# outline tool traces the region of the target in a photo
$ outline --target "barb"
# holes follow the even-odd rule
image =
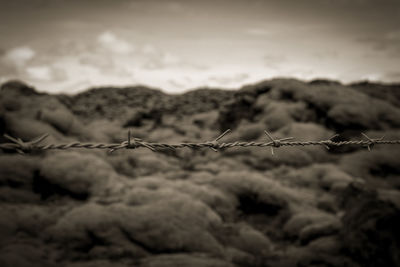
[[[7,143],[3,144],[0,145],[0,148],[5,149],[16,150],[18,153],[23,154],[26,152],[30,152],[36,148],[38,144],[42,142],[44,139],[48,137],[48,134],[46,133],[30,141],[26,142],[19,138],[15,138],[10,136],[6,134],[3,135],[5,138],[11,141],[11,143]]]
[[[219,145],[218,141],[226,135],[232,130],[228,129],[226,131],[217,137],[217,138],[212,141],[205,142],[207,143],[205,144],[209,144],[209,148],[213,150],[214,152],[218,152],[219,151],[215,148],[223,148],[220,146]]]
[[[380,137],[382,138],[376,139],[372,139],[365,134],[366,133],[361,133],[368,141],[367,147],[369,151],[371,151],[374,145],[375,144],[379,141],[382,141],[383,140],[385,136]]]
[[[111,148],[109,151],[110,154],[115,151],[121,149],[125,148],[126,149],[135,149],[142,146],[147,148],[155,152],[155,150],[149,143],[145,142],[142,141],[144,140],[137,138],[131,138],[131,132],[129,129],[128,133],[128,137],[127,141],[124,141],[118,146]]]
[[[278,148],[278,147],[282,146],[282,142],[289,140],[295,139],[292,137],[285,138],[279,139],[275,139],[265,130],[264,132],[271,141],[272,143],[271,150],[271,154],[274,155],[274,151],[273,149],[274,147]]]
[[[329,140],[323,141],[325,142],[324,145],[327,150],[330,150],[330,145],[333,145],[331,144],[336,142],[333,141],[334,138],[339,137],[339,134],[335,134],[328,139]]]
[[[384,136],[377,139],[370,138],[364,133],[360,133],[368,140],[333,141],[333,139],[339,135],[336,134],[327,140],[311,141],[291,141],[293,137],[274,139],[271,134],[266,131],[263,131],[268,138],[268,142],[244,142],[238,141],[226,143],[220,143],[218,142],[232,130],[228,129],[212,141],[208,141],[201,143],[192,143],[184,142],[176,144],[159,143],[155,142],[152,143],[143,141],[142,139],[132,137],[129,129],[127,140],[120,143],[113,143],[109,144],[103,143],[84,143],[78,142],[42,145],[41,143],[49,134],[44,134],[30,141],[24,141],[19,138],[15,138],[6,134],[3,136],[11,142],[0,144],[0,150],[14,150],[21,154],[39,150],[45,150],[56,149],[63,150],[75,148],[94,149],[107,149],[111,153],[120,149],[136,149],[142,147],[146,148],[154,152],[167,148],[172,150],[186,148],[194,149],[207,148],[211,149],[216,152],[220,149],[236,147],[270,147],[272,155],[274,155],[274,149],[283,146],[323,146],[328,149],[331,147],[348,146],[350,145],[367,147],[370,152],[374,145],[393,145],[400,144],[400,140],[383,140]]]

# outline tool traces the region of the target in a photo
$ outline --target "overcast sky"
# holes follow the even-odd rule
[[[392,82],[400,82],[400,0],[394,0],[211,0],[194,1],[190,0],[54,0],[0,0],[0,82],[17,78],[36,86],[40,91],[73,93],[92,86],[109,85],[119,86],[141,84],[160,88],[169,92],[179,92],[203,86],[231,88],[273,77],[293,77],[308,80],[315,78],[337,79],[345,83],[365,79]]]

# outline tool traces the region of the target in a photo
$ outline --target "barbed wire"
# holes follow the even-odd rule
[[[220,150],[236,147],[270,147],[272,155],[274,155],[274,148],[278,148],[284,146],[323,146],[328,150],[332,147],[336,147],[353,145],[366,147],[370,152],[374,145],[391,145],[400,144],[400,140],[383,140],[384,136],[377,139],[370,138],[365,133],[361,133],[365,138],[365,140],[333,141],[333,139],[340,135],[336,134],[327,140],[309,141],[291,141],[295,138],[291,137],[278,139],[274,139],[271,134],[266,131],[263,132],[269,140],[266,142],[256,142],[252,141],[248,142],[239,141],[224,143],[219,141],[232,130],[228,129],[223,133],[213,140],[199,143],[184,142],[175,144],[152,142],[147,142],[131,136],[131,132],[129,129],[127,140],[120,143],[87,143],[77,142],[41,145],[42,141],[48,137],[48,134],[42,135],[30,141],[24,141],[19,138],[15,138],[6,134],[3,136],[11,142],[0,144],[0,149],[5,150],[14,150],[21,154],[41,150],[63,150],[76,148],[93,149],[108,149],[110,153],[122,149],[135,149],[143,147],[155,152],[159,151],[159,149],[170,149],[174,150],[184,148],[196,149],[205,148],[209,148],[216,152]]]

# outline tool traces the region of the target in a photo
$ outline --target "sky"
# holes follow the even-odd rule
[[[161,89],[170,93],[178,93],[201,87],[235,88],[275,77],[287,77],[309,80],[320,78],[332,79],[347,83],[363,80],[390,82],[400,82],[400,0],[394,0],[183,0],[0,0],[0,83],[12,79],[18,79],[36,87],[40,91],[73,94],[95,86],[116,86],[143,85]]]

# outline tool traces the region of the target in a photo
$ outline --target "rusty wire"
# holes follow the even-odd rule
[[[208,148],[216,152],[219,150],[235,147],[270,147],[272,155],[274,155],[274,148],[278,148],[284,146],[323,146],[328,149],[331,147],[348,146],[350,145],[367,147],[370,152],[374,145],[391,145],[400,144],[400,140],[383,140],[383,137],[377,139],[369,138],[366,134],[362,133],[366,140],[332,141],[338,136],[337,134],[326,140],[310,141],[288,141],[294,138],[290,137],[279,139],[274,139],[267,131],[263,131],[269,140],[268,142],[242,142],[240,141],[224,143],[218,141],[231,131],[228,129],[212,141],[197,143],[181,142],[183,143],[172,144],[142,141],[142,139],[131,137],[131,133],[129,130],[127,140],[120,143],[86,143],[78,142],[42,145],[40,144],[49,134],[45,134],[30,141],[23,141],[22,139],[12,137],[6,134],[3,136],[11,142],[0,144],[0,149],[5,150],[14,150],[21,154],[41,150],[55,150],[53,149],[63,150],[75,148],[94,149],[108,149],[110,153],[122,149],[135,149],[143,147],[155,152],[159,149],[173,149],[189,148],[193,149]]]

